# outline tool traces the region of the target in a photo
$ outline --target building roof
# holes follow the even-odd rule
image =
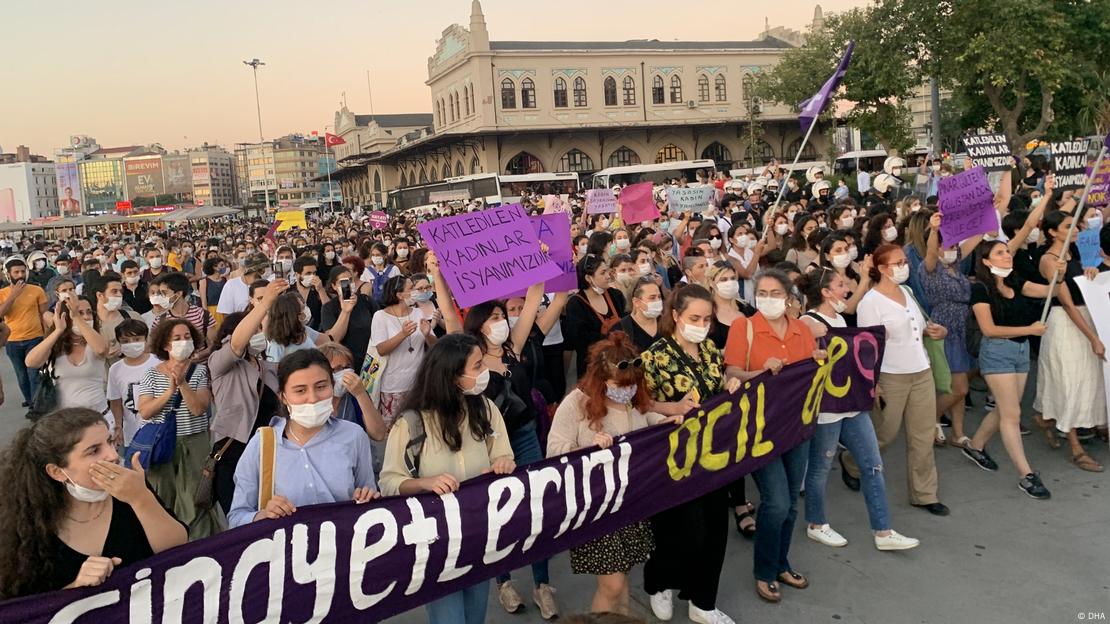
[[[433,124],[433,115],[430,113],[404,113],[400,114],[362,115],[355,115],[355,121],[357,126],[368,126],[372,121],[383,127],[429,126]]]
[[[122,153],[127,154],[143,148],[143,146],[136,145],[132,146],[114,147],[105,148],[101,148],[92,153],[94,154],[105,155]]]
[[[596,50],[602,51],[619,50],[700,50],[739,49],[749,50],[754,49],[782,49],[794,47],[789,44],[773,37],[755,41],[661,41],[656,39],[646,40],[609,41],[490,41],[490,50],[501,51]]]

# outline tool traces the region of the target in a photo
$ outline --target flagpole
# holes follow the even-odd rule
[[[783,196],[793,169],[798,162],[801,156],[813,130],[817,122],[817,117],[815,116],[807,131],[797,152],[794,160],[787,172],[786,179],[782,182],[775,200],[771,207],[775,209]],[[765,223],[763,238],[765,241],[769,233],[771,226]]]
[[[1086,201],[1094,179],[1097,175],[1107,151],[1105,143],[1101,148],[1091,173],[1088,178],[1078,205],[1073,215],[1073,220],[1066,237],[1063,252],[1065,256],[1071,243],[1071,239],[1079,221],[1082,216]],[[1059,269],[1055,269],[1048,287],[1049,295],[1046,299],[1042,312],[1040,320],[1042,324],[1046,322],[1052,299],[1051,295],[1059,277]]]

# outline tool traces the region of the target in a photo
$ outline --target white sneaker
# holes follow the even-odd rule
[[[735,624],[734,620],[720,610],[705,611],[698,608],[691,602],[689,606],[688,618],[693,622],[700,624]]]
[[[837,548],[845,546],[848,542],[843,536],[831,528],[830,524],[823,524],[816,528],[807,527],[807,536],[811,539],[827,546]]]
[[[663,621],[667,621],[671,620],[673,613],[672,590],[664,590],[657,593],[649,595],[650,605],[653,612],[656,618]]]
[[[914,548],[920,545],[920,540],[913,538],[904,536],[892,530],[888,536],[880,536],[876,535],[874,538],[876,548],[881,551],[889,551],[906,550]]]

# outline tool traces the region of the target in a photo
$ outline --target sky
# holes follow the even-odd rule
[[[267,64],[258,71],[263,130],[267,139],[295,132],[322,131],[331,123],[345,91],[348,107],[357,114],[371,113],[366,71],[371,71],[374,113],[431,112],[426,63],[442,31],[452,23],[469,24],[470,0],[357,1],[353,0],[203,0],[160,2],[145,0],[105,0],[101,2],[8,2],[0,22],[0,40],[8,54],[0,67],[0,148],[11,153],[21,143],[48,157],[72,135],[87,134],[106,147],[155,143],[174,150],[207,142],[226,146],[258,139],[252,71],[241,62],[257,57]],[[802,30],[812,19],[815,4],[808,0],[778,0],[766,4],[745,0],[703,0],[689,5],[659,0],[561,0],[557,2],[482,1],[491,40],[750,40],[762,33],[765,23]],[[864,5],[868,0],[825,0],[820,3],[826,14]]]

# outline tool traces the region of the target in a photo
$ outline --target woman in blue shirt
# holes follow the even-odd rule
[[[234,498],[228,517],[229,526],[235,527],[259,520],[284,517],[294,513],[298,506],[353,500],[362,503],[377,497],[369,439],[364,429],[356,424],[333,418],[333,376],[328,360],[317,349],[306,349],[289,354],[280,362],[278,372],[280,395],[287,417],[275,416],[271,423],[275,438],[272,490],[263,497],[267,502],[259,509],[260,480],[259,465],[264,427],[251,438],[236,469]]]

